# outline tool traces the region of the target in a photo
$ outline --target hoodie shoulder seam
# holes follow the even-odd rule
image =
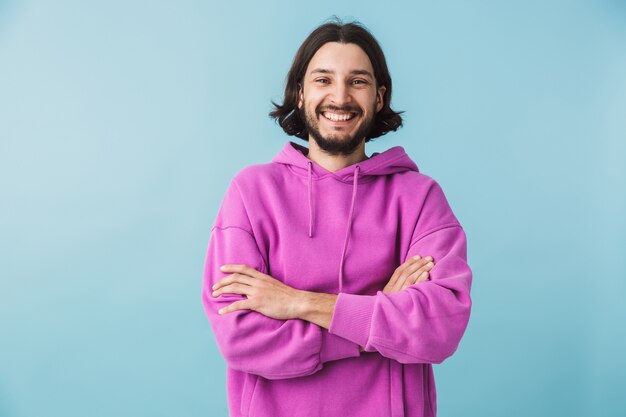
[[[409,246],[410,247],[411,247],[419,241],[425,237],[433,233],[443,229],[455,227],[458,227],[462,229],[462,226],[457,222],[450,222],[452,223],[448,223],[434,227],[420,234],[415,238],[412,241]]]
[[[254,237],[251,231],[239,226],[224,226],[216,225],[212,228],[211,232],[212,231],[215,229],[226,230],[232,228],[238,229],[243,231],[247,233],[252,237]]]
[[[245,232],[250,235],[254,242],[256,247],[258,256],[261,263],[261,272],[268,274],[269,270],[265,260],[261,253],[256,245],[256,240],[252,232],[242,227],[238,226],[224,226],[214,225],[210,232],[212,232],[216,229],[222,230],[233,229],[237,229]]]

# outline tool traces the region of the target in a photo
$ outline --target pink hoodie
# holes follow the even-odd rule
[[[270,163],[250,166],[239,171],[231,181],[212,229],[206,257],[202,290],[203,303],[220,351],[227,362],[227,385],[230,416],[269,417],[416,417],[436,415],[436,395],[432,365],[440,363],[455,352],[468,323],[471,307],[470,291],[473,273],[467,263],[466,235],[451,209],[441,188],[436,181],[421,172],[400,145],[332,173],[306,157],[307,148],[290,141]],[[329,330],[303,320],[276,320],[249,309],[218,315],[217,310],[245,297],[239,294],[211,295],[211,286],[227,275],[218,268],[227,263],[243,263],[301,290],[339,294]],[[435,258],[429,280],[386,295],[382,291],[397,267],[416,254]]]

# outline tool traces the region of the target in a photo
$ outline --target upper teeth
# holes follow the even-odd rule
[[[323,115],[327,118],[334,121],[343,121],[351,119],[354,115],[353,113],[343,114],[338,114],[334,113],[324,112]]]

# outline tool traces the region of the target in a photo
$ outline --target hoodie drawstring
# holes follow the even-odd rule
[[[349,214],[347,227],[339,268],[339,292],[342,292],[343,280],[343,265],[352,226],[354,210],[358,185],[358,174],[361,167],[357,164],[354,171],[353,184],[353,190]],[[308,167],[308,198],[309,220],[309,229],[308,236],[313,237],[313,208],[314,206],[312,202],[312,161],[308,161],[307,165]]]
[[[358,178],[358,173],[360,169],[360,165],[357,165],[354,171],[353,186],[353,190],[351,203],[349,215],[348,224],[346,234],[344,241],[344,245],[341,257],[339,273],[339,292],[342,292],[343,276],[343,264],[349,238],[352,225],[354,208],[356,199],[357,192]]]
[[[308,197],[309,219],[309,233],[308,235],[311,239],[312,235],[313,220],[313,216],[312,209],[313,211],[312,198],[312,176],[311,172],[312,166],[312,161],[308,161]]]

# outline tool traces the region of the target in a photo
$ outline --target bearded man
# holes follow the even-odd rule
[[[289,140],[271,162],[242,168],[232,179],[213,226],[206,255],[202,291],[203,304],[219,348],[226,361],[229,412],[231,417],[347,417],[420,417],[436,415],[436,393],[432,365],[440,363],[456,351],[470,318],[472,272],[467,262],[466,236],[437,181],[422,173],[400,145],[367,157],[364,144],[402,126],[401,114],[391,109],[392,84],[383,51],[371,33],[359,23],[330,22],[317,27],[305,40],[297,52],[287,78],[284,101],[270,113],[287,134],[308,142],[308,147]]]

